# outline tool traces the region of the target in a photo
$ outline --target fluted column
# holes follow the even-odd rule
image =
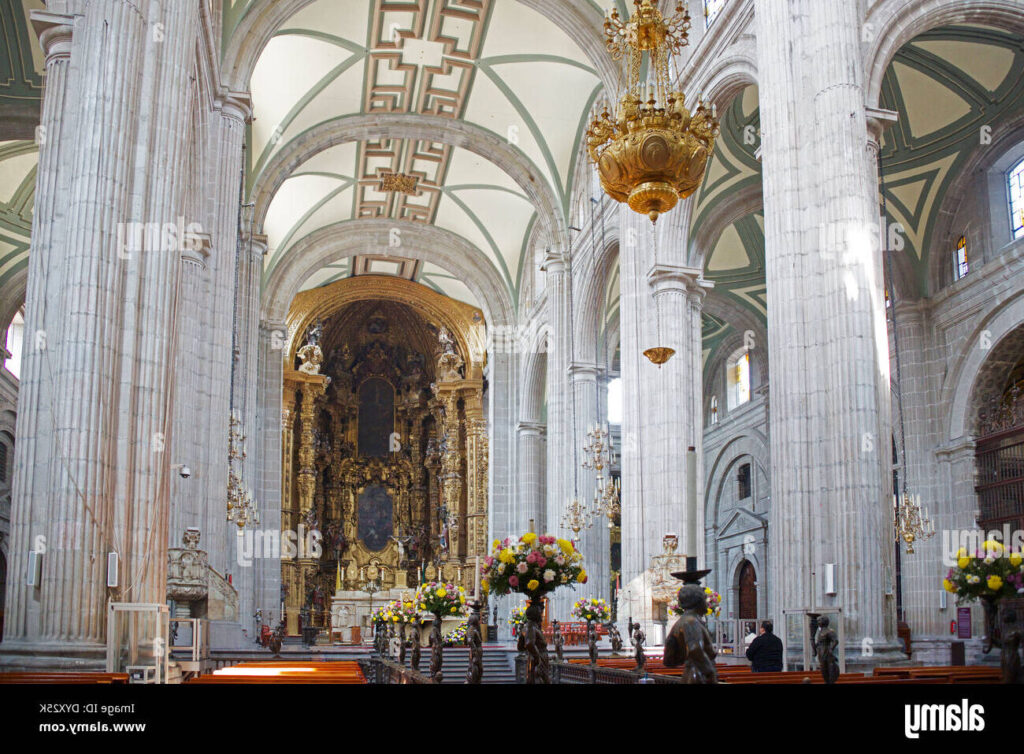
[[[541,521],[544,516],[546,477],[546,426],[538,422],[520,421],[517,427],[518,445],[518,469],[521,506],[512,522],[506,537],[516,532],[525,532],[530,519]]]
[[[49,317],[47,311],[61,267],[53,260],[53,238],[59,234],[59,215],[65,204],[59,179],[61,162],[66,158],[68,144],[62,137],[67,108],[69,64],[72,46],[72,17],[34,11],[32,21],[46,56],[46,75],[40,125],[39,154],[25,308],[25,335],[18,403],[11,517],[10,566],[8,573],[4,635],[4,648],[15,642],[23,641],[38,630],[40,616],[32,588],[25,586],[28,551],[39,549],[35,538],[46,531],[50,507],[45,492],[50,461],[49,430],[52,420],[50,409],[53,394],[48,390],[47,334],[58,323],[51,304]]]
[[[867,136],[859,6],[840,0],[758,0],[755,6],[761,95],[770,363],[772,502],[770,515],[773,555],[770,567],[772,603],[769,611],[779,620],[783,608],[842,606],[849,661],[877,662],[893,647],[894,603],[886,593],[886,572],[892,565],[889,381],[888,351],[873,181],[864,153]],[[824,593],[826,565],[836,565],[835,595]],[[863,647],[871,647],[870,657],[860,655]]]
[[[559,532],[561,515],[572,494],[571,459],[571,398],[569,394],[569,377],[571,330],[569,311],[570,293],[569,289],[570,281],[565,256],[558,252],[548,252],[541,268],[546,272],[547,320],[550,331],[547,370],[547,421],[548,443],[546,507],[544,520],[535,521],[538,533]]]

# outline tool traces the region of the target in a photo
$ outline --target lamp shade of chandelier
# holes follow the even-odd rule
[[[685,105],[685,94],[670,87],[669,60],[687,44],[690,18],[680,1],[673,16],[665,18],[651,0],[634,0],[635,9],[628,22],[623,22],[615,8],[608,12],[604,25],[608,48],[615,60],[628,59],[626,84],[613,117],[607,103],[600,105],[601,111],[590,123],[587,133],[587,146],[590,159],[596,164],[603,188],[616,201],[627,203],[634,212],[648,215],[653,222],[695,191],[702,181],[719,129],[714,106],[708,109],[700,99],[693,114]],[[641,70],[645,52],[649,58],[650,77],[642,83]]]

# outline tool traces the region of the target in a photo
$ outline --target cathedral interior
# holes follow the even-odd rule
[[[593,638],[612,679],[622,641],[671,668],[684,630],[706,633],[718,665],[682,658],[689,683],[750,669],[748,647],[764,623],[783,639],[786,670],[878,679],[891,667],[975,667],[1011,678],[1024,603],[1024,5],[1012,0],[5,0],[0,1],[0,526],[0,674],[124,672],[142,681],[193,682],[246,661],[333,658],[374,682],[419,683],[426,676],[405,667],[405,648],[465,638],[472,677],[473,636],[482,636],[488,679],[571,682],[574,659]],[[708,619],[686,622],[684,591],[699,575],[710,598]],[[449,615],[426,609],[431,583],[468,598]],[[605,600],[607,617],[580,619],[576,600]],[[558,650],[558,663],[541,669],[537,642]],[[380,626],[394,610],[402,638]],[[540,536],[529,564],[514,562]]]

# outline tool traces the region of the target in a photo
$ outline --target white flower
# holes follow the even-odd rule
[[[524,562],[520,562],[517,566],[517,571],[521,574],[525,574],[528,570],[528,565]]]
[[[543,574],[543,578],[545,582],[550,582],[554,580],[556,576],[555,572],[551,569],[546,569]]]
[[[565,562],[565,558],[561,555],[558,555],[555,559],[555,563],[559,566],[564,566]]]

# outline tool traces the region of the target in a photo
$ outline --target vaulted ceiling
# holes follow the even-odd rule
[[[586,117],[601,82],[577,43],[545,16],[513,0],[318,0],[292,16],[267,44],[254,70],[251,87],[256,118],[249,141],[250,185],[257,184],[277,155],[322,123],[359,114],[435,115],[481,129],[520,150],[532,175],[545,183],[565,216]],[[433,225],[467,240],[484,254],[507,288],[512,301],[516,301],[537,216],[535,206],[498,160],[451,145],[425,127],[421,138],[366,139],[329,146],[295,168],[270,201],[264,225],[270,248],[266,261],[267,276],[308,235],[329,226],[343,227],[361,219],[385,219]],[[416,267],[414,279],[458,299],[479,304],[457,276],[428,263]],[[322,285],[353,271],[347,259],[309,277],[304,287]],[[412,178],[411,192],[383,190],[383,175],[400,174]],[[225,28],[235,25],[245,12],[244,3],[226,4]],[[603,7],[588,2],[597,17]]]

